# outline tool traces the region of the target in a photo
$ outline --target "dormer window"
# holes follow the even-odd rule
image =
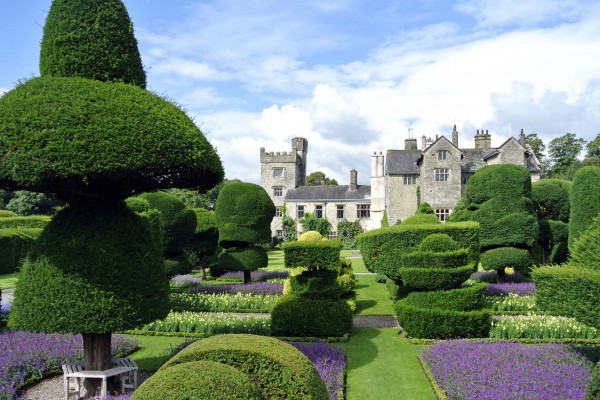
[[[437,157],[438,161],[446,161],[448,157],[448,151],[446,150],[439,150],[437,153]]]

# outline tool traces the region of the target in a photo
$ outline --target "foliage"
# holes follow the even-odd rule
[[[344,300],[339,299],[313,298],[292,293],[281,298],[273,308],[271,312],[272,319],[271,326],[272,334],[278,336],[313,336],[318,337],[341,336],[349,332],[352,327],[352,312]]]
[[[416,214],[434,214],[434,209],[427,203],[421,203],[418,208],[416,212]]]
[[[247,246],[249,247],[229,248],[219,254],[218,263],[218,268],[222,270],[235,271],[254,271],[268,266],[268,258],[265,248],[258,246]]]
[[[596,220],[583,232],[579,238],[574,244],[571,253],[570,265],[600,270],[600,219],[596,217]]]
[[[282,228],[285,234],[285,241],[292,241],[296,240],[296,221],[288,215],[287,208],[285,204],[281,207],[282,213]]]
[[[570,250],[576,241],[591,224],[600,211],[600,201],[598,195],[598,191],[600,187],[600,167],[593,167],[589,166],[581,169],[577,172],[573,178],[570,201],[571,203],[569,225],[569,236],[568,240]]]
[[[492,322],[492,326],[490,330],[490,338],[508,339],[510,340],[526,338],[533,339],[600,339],[600,330],[583,324],[572,318],[556,316],[530,315],[516,315],[506,318],[502,318]]]
[[[458,244],[456,241],[446,234],[440,233],[435,233],[428,236],[420,243],[418,247],[420,251],[441,252],[457,250],[459,249]]]
[[[337,186],[338,182],[334,179],[328,178],[323,172],[319,171],[315,171],[307,175],[306,180],[306,186],[319,186],[323,185],[328,186]]]
[[[586,387],[590,379],[590,362],[578,354],[559,344],[543,344],[533,346],[510,342],[482,342],[461,340],[441,342],[423,351],[423,358],[431,370],[436,382],[451,399],[470,399],[487,400],[510,399],[536,400],[541,399],[561,399],[584,400]]]
[[[537,136],[537,133],[531,133],[526,135],[525,141],[526,145],[529,145],[538,160],[541,161],[543,160],[546,147],[542,139]]]
[[[381,221],[381,227],[388,227],[389,225],[387,210],[384,210],[383,215]]]
[[[329,241],[309,242],[302,242],[298,241],[285,243],[283,247],[284,253],[284,262],[286,268],[303,267],[310,269],[327,269],[336,270],[339,266],[339,256],[341,248],[341,243],[337,240],[327,240]]]
[[[398,268],[398,273],[405,290],[447,290],[457,288],[467,280],[474,270],[474,265],[465,265],[453,268],[446,267],[440,268],[409,268],[411,267]]]
[[[486,307],[492,309],[493,311],[508,312],[532,312],[537,310],[535,299],[535,296],[520,296],[513,293],[508,293],[508,295],[500,296],[488,296],[484,297],[484,303]]]
[[[570,206],[570,199],[571,181],[556,179],[543,179],[532,184],[531,196],[538,219],[546,219],[565,222],[569,222]]]
[[[163,274],[162,258],[153,241],[148,240],[150,232],[147,222],[132,212],[121,202],[114,205],[82,213],[72,207],[67,207],[56,215],[31,248],[20,275],[9,323],[12,327],[34,331],[103,333],[122,330],[163,317],[168,313],[168,283]],[[85,301],[82,301],[81,293],[85,293]]]
[[[586,144],[586,150],[587,152],[585,158],[588,159],[600,159],[600,134],[597,134],[595,138],[590,142]]]
[[[315,231],[326,238],[331,228],[331,223],[325,218],[317,218],[314,214],[310,213],[305,213],[303,219],[299,220],[303,228],[304,233],[305,232],[311,231]]]
[[[564,267],[550,266],[537,268],[532,271],[532,277],[536,286],[536,301],[540,310],[548,311],[562,316],[573,317],[581,322],[596,328],[600,329],[600,306],[597,299],[600,298],[600,270],[576,267],[568,265]]]
[[[313,230],[309,230],[304,232],[298,237],[298,241],[301,242],[316,242],[320,241],[324,238],[323,237],[318,231]]]
[[[218,334],[231,333],[244,333],[264,335],[270,335],[270,319],[260,316],[249,316],[237,317],[229,313],[205,313],[186,311],[181,312],[170,312],[166,318],[149,323],[138,329],[136,333],[146,334],[146,332],[163,333],[177,333],[183,336],[197,336],[201,337]]]
[[[251,335],[218,335],[193,343],[166,363],[159,371],[168,369],[175,365],[192,361],[207,360],[219,362],[236,368],[246,374],[255,384],[258,388],[262,399],[303,399],[325,400],[329,398],[325,385],[310,360],[294,347],[289,344],[274,338]]]
[[[41,233],[42,229],[32,228],[26,228],[22,229],[16,228],[10,228],[6,229],[0,229],[0,254],[3,254],[0,258],[0,275],[5,274],[9,274],[17,271],[22,263],[22,259],[26,256],[27,252],[34,241]]]
[[[585,400],[596,400],[600,399],[600,362],[598,362],[592,371],[592,377],[589,384]]]
[[[314,342],[310,343],[302,342],[289,342],[304,354],[314,365],[327,388],[330,400],[344,400],[344,392],[346,369],[346,355],[345,351],[334,347],[326,343],[320,342]]]
[[[169,259],[164,259],[164,272],[166,277],[169,278],[178,275],[190,273],[192,269],[192,265],[189,261],[187,254],[183,253],[180,253]]]
[[[91,202],[95,197],[122,199],[138,193],[166,187],[188,187],[211,188],[223,178],[223,169],[216,152],[194,123],[185,113],[169,102],[136,86],[117,83],[106,83],[80,78],[59,78],[39,77],[20,84],[0,98],[0,129],[3,145],[0,151],[3,160],[0,164],[0,185],[7,189],[55,193],[59,199],[71,202]]]
[[[231,366],[212,361],[193,361],[173,366],[159,371],[144,382],[134,393],[131,400],[160,400],[164,399],[183,400],[194,398],[202,398],[218,400],[242,400],[246,399],[253,400],[259,400],[258,390],[251,380],[242,372]]]
[[[240,243],[257,245],[270,242],[271,236],[270,224],[275,214],[275,206],[265,189],[256,184],[241,182],[235,182],[224,186],[221,190],[217,199],[215,210],[215,216],[219,231],[219,243],[224,247],[235,247]]]
[[[309,270],[297,275],[291,275],[289,279],[290,282],[291,292],[301,297],[338,299],[344,293],[344,288],[338,283],[339,273],[335,270]]]
[[[8,217],[0,218],[0,229],[17,228],[37,228],[42,229],[46,227],[51,220],[50,216],[33,215],[31,216],[22,216]]]
[[[14,331],[0,332],[0,399],[17,399],[17,389],[41,379],[45,376],[60,371],[61,363],[77,361],[83,357],[83,349],[81,336],[68,334],[57,334],[33,333]],[[137,342],[115,334],[112,338],[112,352],[114,357],[123,357],[136,349]]]
[[[338,222],[337,226],[337,230],[338,238],[341,241],[343,249],[357,249],[357,243],[356,239],[357,235],[363,232],[363,230],[358,220],[351,222],[344,220]]]
[[[175,188],[168,189],[168,192],[179,198],[187,207],[192,209],[199,208],[214,211],[217,198],[223,186],[235,182],[242,182],[238,179],[229,180],[225,178],[211,189],[198,191],[198,190],[183,189]]]
[[[172,311],[216,312],[259,313],[267,313],[281,296],[272,294],[262,295],[235,293],[237,294],[209,294],[199,293],[195,294],[189,293],[171,293],[170,298]]]
[[[0,218],[16,217],[19,215],[15,213],[15,212],[7,210],[1,209],[0,210]]]
[[[528,272],[528,269],[531,264],[531,259],[528,250],[511,247],[498,247],[486,251],[482,253],[480,261],[483,268],[488,271],[493,270],[497,271],[509,267],[513,267],[516,271],[524,273]]]
[[[42,76],[90,78],[102,81],[117,81],[129,83],[145,88],[146,78],[130,19],[121,0],[94,0],[83,3],[76,0],[54,0],[46,19],[41,47],[40,62],[40,72]]]
[[[64,206],[64,203],[56,199],[55,196],[42,193],[37,193],[26,191],[15,191],[10,200],[6,205],[6,209],[15,212],[16,214],[25,216],[30,215],[53,215],[58,207]]]
[[[403,225],[408,225],[429,224],[441,224],[441,223],[438,218],[438,217],[433,214],[416,214],[414,215],[409,217],[402,222]]]
[[[193,210],[196,215],[196,228],[190,242],[189,248],[199,254],[200,258],[212,255],[216,252],[218,245],[218,229],[214,212],[199,208],[194,208]]]
[[[548,145],[548,155],[551,165],[551,176],[556,176],[566,171],[576,160],[583,149],[585,142],[585,140],[581,138],[576,138],[575,133],[566,133],[565,135],[557,137],[551,140]]]

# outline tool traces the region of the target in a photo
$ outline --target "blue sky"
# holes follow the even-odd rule
[[[308,172],[320,170],[345,185],[351,169],[358,169],[359,183],[368,184],[372,152],[403,148],[410,127],[415,137],[449,135],[453,124],[457,125],[461,147],[472,147],[476,129],[489,129],[496,146],[523,128],[526,133],[536,132],[546,141],[570,131],[590,142],[600,131],[600,1],[552,0],[365,1],[357,0],[285,1],[263,0],[173,0],[126,0],[147,72],[149,89],[174,99],[191,114],[221,155],[227,178],[260,182],[259,149],[264,146],[267,151],[288,151],[292,137],[303,136],[309,140]],[[42,29],[51,0],[1,1],[0,7],[0,91],[10,90],[19,79],[39,75],[38,60]]]

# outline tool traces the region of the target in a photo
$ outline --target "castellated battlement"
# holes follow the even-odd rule
[[[297,154],[295,151],[285,152],[287,151],[267,152],[266,153],[265,148],[260,148],[260,161],[261,163],[265,162],[286,163],[290,162],[295,163],[297,159]]]

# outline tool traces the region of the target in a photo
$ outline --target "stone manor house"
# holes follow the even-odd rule
[[[271,228],[274,236],[282,237],[282,207],[285,203],[288,215],[296,220],[301,220],[306,212],[328,219],[332,227],[329,237],[337,237],[337,223],[344,219],[351,221],[359,220],[364,230],[379,229],[385,210],[390,226],[416,213],[419,200],[432,206],[439,219],[444,222],[461,196],[465,193],[467,180],[478,170],[487,165],[507,163],[522,165],[528,169],[534,182],[540,179],[540,164],[530,147],[525,144],[525,136],[522,129],[518,139],[511,137],[498,147],[492,147],[491,134],[478,129],[474,139],[474,148],[459,148],[458,133],[455,125],[449,141],[444,135],[434,139],[422,137],[420,151],[415,138],[406,138],[403,150],[387,150],[386,155],[374,153],[371,157],[371,172],[370,185],[357,185],[357,170],[350,170],[349,185],[329,186],[306,186],[306,173],[308,142],[305,138],[293,138],[290,152],[266,152],[264,147],[260,149],[261,185],[270,195],[277,209]],[[298,222],[297,231],[303,230]]]

